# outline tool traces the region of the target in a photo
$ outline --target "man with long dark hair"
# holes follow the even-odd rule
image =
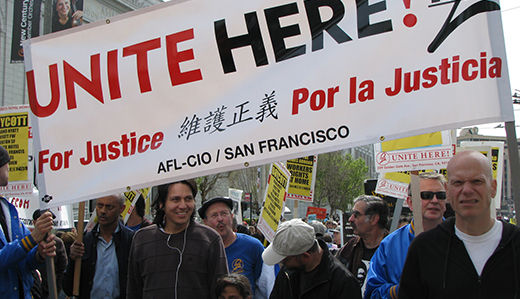
[[[194,221],[195,197],[198,189],[194,180],[179,181],[158,186],[158,196],[154,204],[156,214],[153,225],[143,228],[136,233],[130,251],[128,285],[127,292],[128,298],[215,298],[215,285],[218,277],[228,273],[225,251],[220,235],[212,229]]]

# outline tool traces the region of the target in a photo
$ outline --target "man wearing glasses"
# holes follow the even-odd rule
[[[274,268],[263,264],[262,255],[264,248],[259,240],[246,234],[236,233],[233,228],[233,219],[234,215],[232,214],[233,204],[232,200],[227,197],[216,197],[204,202],[198,212],[204,223],[204,224],[216,230],[220,235],[223,241],[227,258],[229,272],[244,275],[249,279],[253,292],[253,298],[268,298],[274,284]],[[260,279],[264,267],[264,279]]]
[[[96,199],[96,213],[98,220],[96,225],[91,231],[86,233],[82,242],[76,241],[70,247],[70,260],[82,259],[79,294],[79,298],[126,298],[128,260],[131,242],[134,232],[126,227],[120,220],[120,214],[124,209],[125,197],[118,195],[113,195]],[[72,296],[73,288],[74,267],[75,263],[70,262],[64,275],[63,288],[67,295]]]
[[[352,214],[348,220],[352,225],[355,236],[344,245],[336,255],[339,259],[356,278],[362,287],[362,291],[364,291],[364,282],[368,271],[370,260],[383,239],[388,233],[387,229],[388,219],[388,208],[385,202],[381,198],[374,196],[362,195],[355,198]]]
[[[399,282],[409,246],[412,241],[415,237],[414,222],[413,219],[411,223],[393,232],[384,239],[372,258],[368,272],[366,285],[365,298],[397,298],[399,286]],[[446,209],[446,180],[442,174],[431,172],[419,173],[419,182],[421,201],[423,226],[425,231],[432,229],[442,222],[444,213]],[[407,199],[407,205],[412,209],[411,192],[409,187],[409,195]]]

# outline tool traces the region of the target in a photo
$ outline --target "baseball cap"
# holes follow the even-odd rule
[[[314,228],[300,219],[296,218],[282,223],[279,225],[272,243],[265,249],[262,255],[264,262],[268,265],[273,265],[278,263],[288,256],[299,255],[309,250],[314,245],[315,239],[315,235]]]
[[[206,210],[213,204],[220,202],[225,203],[232,211],[233,209],[233,203],[231,198],[227,197],[215,197],[211,199],[203,203],[203,204],[198,210],[199,215],[202,219],[206,218]]]
[[[310,224],[314,229],[316,236],[321,237],[325,234],[327,229],[325,225],[319,221],[315,220],[311,220],[313,221],[309,222],[309,226]]]

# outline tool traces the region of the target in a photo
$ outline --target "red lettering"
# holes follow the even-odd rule
[[[50,103],[46,106],[41,106],[38,101],[37,96],[34,76],[34,72],[33,70],[26,72],[28,91],[29,102],[31,110],[36,116],[41,118],[49,116],[53,114],[57,109],[59,105],[60,99],[59,83],[58,78],[57,64],[49,65],[49,74],[51,90],[51,98]]]
[[[308,89],[304,88],[300,88],[302,89],[297,89],[293,91],[293,97],[292,114],[298,114],[298,106],[303,103],[308,99],[309,93]]]
[[[478,71],[474,68],[477,68],[478,67],[478,63],[477,60],[471,59],[466,61],[465,61],[462,66],[462,78],[467,81],[470,81],[476,79],[478,75]],[[473,69],[470,74],[470,67],[472,67]]]
[[[43,150],[39,152],[38,165],[38,173],[42,173],[43,169],[43,164],[49,162],[48,158],[45,157],[49,154],[49,150]]]
[[[149,146],[148,142],[150,142],[150,136],[145,134],[146,135],[141,136],[138,141],[138,152],[141,153],[145,152],[148,148]],[[146,140],[146,144],[144,143]]]
[[[109,88],[111,100],[121,98],[121,93],[119,77],[118,72],[118,50],[112,50],[107,53],[107,68]]]
[[[183,31],[166,36],[166,46],[168,66],[169,73],[172,86],[174,86],[196,81],[203,80],[200,69],[192,70],[184,72],[181,72],[180,67],[180,63],[184,61],[193,60],[194,58],[194,54],[192,49],[185,50],[179,52],[177,46],[178,43],[189,40],[194,38],[194,33],[192,28],[187,30]]]
[[[65,83],[66,96],[67,100],[67,106],[69,110],[77,108],[75,89],[74,85],[77,84],[94,97],[100,102],[104,103],[103,99],[101,79],[100,68],[100,54],[96,54],[91,56],[90,63],[92,80],[90,80],[79,72],[69,64],[65,61],[63,62]]]
[[[147,41],[123,48],[123,58],[132,55],[136,55],[137,67],[137,71],[141,93],[148,92],[152,90],[151,86],[149,73],[148,66],[148,51],[159,48],[161,47],[161,43],[160,38],[158,38]]]
[[[151,150],[154,150],[161,146],[164,136],[165,135],[161,132],[156,132],[152,137],[152,141],[150,147]]]

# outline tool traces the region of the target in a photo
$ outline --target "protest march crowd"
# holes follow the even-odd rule
[[[34,228],[31,232],[21,222],[13,205],[4,198],[0,198],[0,293],[2,298],[49,298],[45,260],[53,256],[57,290],[61,295],[87,298],[316,298],[520,298],[520,229],[514,225],[491,217],[491,200],[498,189],[488,159],[477,151],[461,151],[448,162],[447,177],[431,171],[419,174],[420,213],[421,219],[413,219],[392,232],[388,231],[389,211],[386,202],[375,196],[361,195],[355,198],[349,221],[355,235],[342,245],[339,224],[331,219],[325,222],[297,218],[281,221],[270,245],[256,228],[255,222],[237,224],[233,214],[233,203],[229,197],[215,197],[206,201],[197,209],[195,201],[198,189],[193,179],[168,183],[157,187],[157,195],[153,202],[153,222],[144,218],[144,200],[140,197],[126,225],[121,221],[120,214],[124,210],[125,198],[119,194],[97,198],[96,203],[97,224],[79,240],[73,232],[61,233],[61,238],[52,233],[53,214],[49,211],[37,211],[34,216]],[[9,154],[0,145],[0,186],[8,185]],[[74,294],[75,261],[80,261],[79,293]],[[446,204],[450,204],[455,216],[445,218]],[[411,210],[413,206],[411,193],[406,202]],[[416,224],[420,222],[423,228],[416,235]],[[202,221],[194,220],[197,214]]]

